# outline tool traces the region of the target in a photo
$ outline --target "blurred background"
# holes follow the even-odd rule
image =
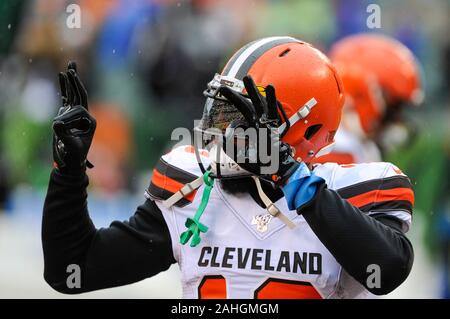
[[[143,192],[149,181],[153,166],[161,154],[170,148],[170,133],[176,127],[192,128],[194,119],[200,119],[203,107],[203,89],[236,49],[250,40],[271,35],[291,35],[312,43],[326,53],[334,41],[350,34],[373,31],[394,36],[412,50],[422,64],[426,95],[425,104],[415,110],[413,116],[418,124],[419,132],[413,143],[390,152],[385,159],[394,162],[412,179],[416,193],[416,205],[412,228],[408,235],[414,245],[416,257],[412,273],[404,284],[385,298],[449,298],[448,258],[450,247],[450,96],[450,0],[369,1],[363,0],[124,0],[1,0],[0,5],[0,298],[177,298],[181,296],[178,267],[174,266],[156,277],[130,286],[90,293],[80,296],[64,296],[53,291],[43,280],[43,261],[40,237],[42,207],[52,163],[50,123],[61,103],[56,73],[65,69],[68,60],[76,60],[83,80],[90,95],[90,106],[99,124],[89,158],[97,167],[89,171],[90,181],[89,209],[97,227],[107,226],[113,219],[126,220],[144,200]],[[373,30],[367,28],[367,5],[377,3],[381,9],[381,28]],[[71,15],[70,4],[77,4],[81,9],[81,28],[69,28],[67,23]]]

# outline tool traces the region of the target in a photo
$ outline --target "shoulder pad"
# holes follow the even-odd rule
[[[170,152],[164,155],[159,159],[157,164],[153,171],[150,185],[146,191],[146,197],[156,200],[165,200],[181,189],[184,185],[193,181],[199,177],[202,173],[199,167],[194,151],[193,146],[181,146],[174,149]],[[192,202],[193,198],[195,197],[196,191],[193,191],[191,194],[177,202],[176,206],[182,207]],[[203,150],[200,156],[204,156],[206,162],[207,154]]]
[[[346,199],[350,203],[365,212],[406,211],[411,215],[414,203],[414,194],[412,185],[410,179],[397,167],[391,163],[381,162],[373,163],[351,164],[338,165],[336,164],[325,164],[319,166],[313,171],[318,175],[323,177],[327,182],[329,188],[336,190],[342,198]]]

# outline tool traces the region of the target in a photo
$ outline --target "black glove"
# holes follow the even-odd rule
[[[87,92],[78,76],[75,62],[69,62],[67,72],[63,72],[59,73],[59,81],[63,105],[59,110],[57,115],[53,121],[53,129],[54,133],[53,140],[53,153],[54,161],[58,170],[62,172],[72,173],[76,174],[83,171],[88,167],[94,167],[87,159],[87,155],[92,142],[96,126],[96,121],[88,111],[88,103]]]
[[[225,134],[224,151],[229,156],[241,167],[265,180],[268,180],[278,185],[282,185],[296,169],[299,164],[292,156],[293,151],[290,145],[281,141],[278,129],[281,122],[278,112],[278,108],[282,111],[276,98],[274,86],[268,85],[265,89],[265,97],[260,93],[253,80],[250,76],[245,76],[243,80],[248,97],[225,86],[219,87],[219,93],[237,108],[242,113],[245,120],[238,120],[231,122]],[[248,139],[240,139],[235,132],[237,128],[245,130],[249,128],[255,129],[257,138],[255,142]],[[230,144],[235,148],[232,152],[230,149]],[[234,144],[229,142],[234,140]]]

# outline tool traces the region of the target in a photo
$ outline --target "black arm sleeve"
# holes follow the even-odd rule
[[[44,278],[49,285],[59,292],[73,294],[128,284],[147,278],[167,269],[175,262],[173,255],[169,232],[161,212],[153,201],[148,200],[142,205],[138,207],[134,215],[126,222],[115,221],[108,228],[96,229],[88,214],[86,188],[88,184],[88,178],[84,172],[78,176],[62,175],[56,171],[52,171],[49,186],[44,206],[42,226],[42,241],[44,257]],[[71,263],[79,266],[81,270],[81,288],[69,288],[66,282],[69,275],[67,268]]]
[[[408,276],[412,266],[414,256],[411,243],[401,231],[401,222],[394,217],[381,214],[376,217],[368,216],[342,198],[334,191],[328,189],[322,185],[311,202],[298,209],[314,232],[350,276],[354,278],[371,292],[377,295],[387,294],[399,286]],[[379,288],[373,288],[367,287],[367,279],[371,273],[367,268],[371,264],[379,265],[381,273],[381,283]]]

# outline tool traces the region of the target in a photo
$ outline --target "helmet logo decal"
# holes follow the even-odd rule
[[[266,97],[265,88],[265,87],[261,85],[257,85],[257,88],[259,92],[262,96]]]

